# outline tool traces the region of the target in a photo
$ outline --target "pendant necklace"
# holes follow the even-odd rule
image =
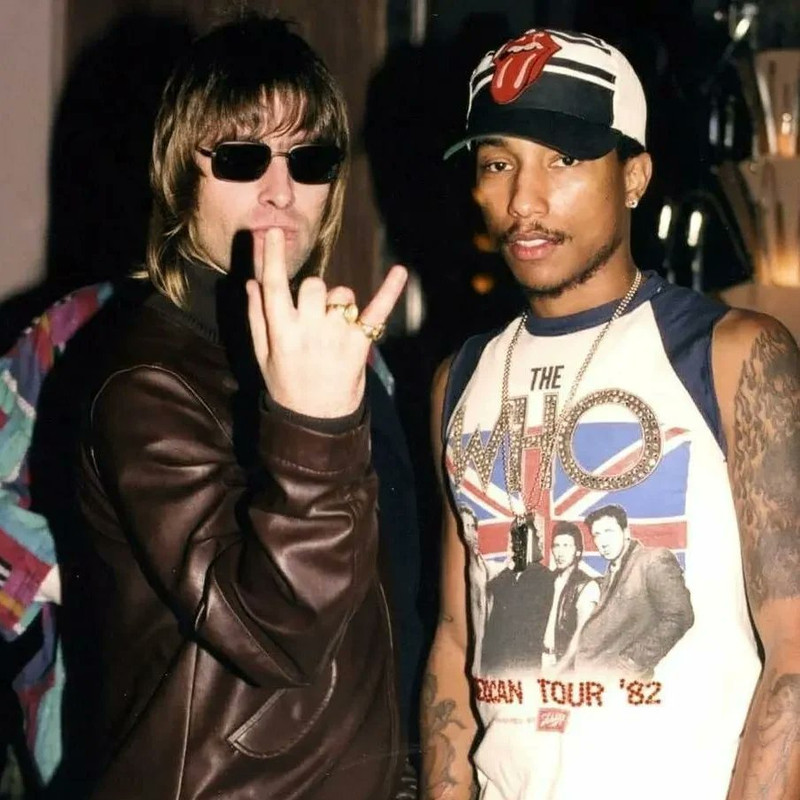
[[[561,428],[570,410],[579,385],[602,341],[611,326],[625,311],[641,285],[642,273],[637,270],[633,282],[618,304],[611,316],[594,339],[573,381],[564,404],[555,421],[551,434],[542,436],[538,466],[527,497],[523,490],[523,470],[524,460],[520,459],[519,499],[514,497],[510,488],[508,459],[505,453],[511,442],[509,391],[508,387],[513,353],[528,316],[528,310],[523,314],[506,351],[502,379],[501,402],[501,418],[507,437],[504,441],[501,450],[503,457],[504,475],[509,506],[514,516],[510,531],[513,567],[516,572],[526,568],[528,561],[528,544],[537,534],[535,522],[535,511],[544,490],[547,471],[551,466],[552,458],[561,435]],[[536,502],[531,503],[533,492],[538,487]],[[546,461],[548,468],[542,469]]]

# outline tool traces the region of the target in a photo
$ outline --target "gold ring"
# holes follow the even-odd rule
[[[339,310],[341,311],[346,322],[352,324],[358,322],[359,312],[358,306],[354,303],[342,304],[344,303],[333,303],[325,305],[327,310]]]
[[[385,333],[386,326],[385,323],[380,323],[373,325],[365,322],[359,318],[354,322],[369,340],[375,342],[379,341]]]

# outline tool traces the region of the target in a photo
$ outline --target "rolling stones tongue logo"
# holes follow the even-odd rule
[[[524,90],[538,78],[548,60],[561,48],[546,31],[537,30],[527,32],[519,38],[509,41],[497,50],[493,59],[495,70],[490,89],[491,95],[495,102],[502,104],[512,103]]]

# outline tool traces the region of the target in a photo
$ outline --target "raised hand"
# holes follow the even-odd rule
[[[255,355],[269,393],[277,403],[297,413],[320,418],[344,417],[358,408],[364,391],[366,363],[371,342],[370,334],[382,327],[403,290],[407,277],[405,267],[393,266],[378,291],[356,321],[348,321],[345,312],[354,299],[351,290],[339,286],[329,293],[323,280],[315,277],[305,279],[300,287],[296,306],[291,295],[286,266],[284,232],[275,227],[265,234],[262,261],[256,272],[256,279],[247,282],[248,314]]]

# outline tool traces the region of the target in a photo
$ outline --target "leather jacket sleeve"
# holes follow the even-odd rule
[[[231,434],[208,403],[180,375],[155,367],[138,367],[112,375],[95,398],[91,411],[89,469],[106,500],[148,582],[172,609],[184,629],[189,629],[207,648],[256,684],[305,685],[329,662],[346,625],[374,582],[377,545],[376,479],[370,465],[368,420],[346,432],[333,434],[309,430],[282,415],[259,409],[259,450],[265,477],[256,488],[249,486],[235,458]]]

